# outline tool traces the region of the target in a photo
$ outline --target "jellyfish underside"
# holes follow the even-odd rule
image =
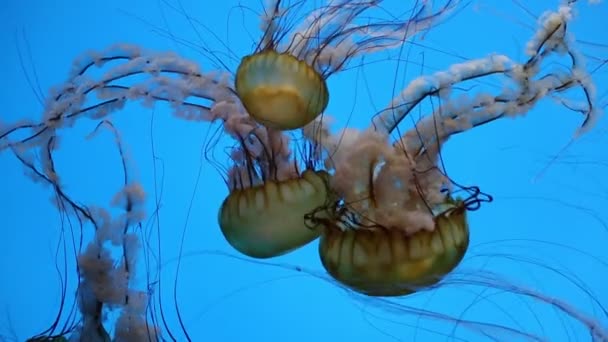
[[[250,116],[258,122],[267,127],[280,130],[290,130],[300,128],[311,122],[324,110],[328,103],[329,95],[325,81],[322,76],[309,65],[288,54],[280,54],[272,50],[268,50],[259,53],[244,57],[238,68],[235,83],[236,92]]]
[[[219,212],[219,224],[222,232],[227,241],[238,251],[248,256],[258,258],[267,258],[274,257],[287,253],[312,241],[319,236],[320,230],[306,224],[304,218],[308,213],[327,204],[328,198],[328,174],[323,171],[306,170],[302,173],[301,177],[284,181],[268,181],[261,185],[231,192],[224,201]]]
[[[421,288],[435,284],[456,267],[463,258],[469,244],[469,233],[464,206],[457,206],[446,210],[434,217],[435,228],[433,231],[421,230],[409,235],[397,227],[354,227],[354,229],[342,229],[330,221],[324,225],[320,240],[319,251],[323,266],[333,278],[354,290],[370,296],[400,296],[410,294]]]

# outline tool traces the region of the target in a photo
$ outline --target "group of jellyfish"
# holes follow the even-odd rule
[[[477,188],[461,186],[445,174],[440,161],[441,147],[450,137],[501,118],[524,115],[541,99],[578,87],[586,94],[580,110],[585,116],[577,135],[590,131],[600,114],[593,83],[567,29],[574,2],[566,2],[540,18],[536,33],[527,44],[527,60],[521,64],[499,54],[454,65],[450,69],[414,79],[385,109],[375,114],[366,130],[345,129],[333,135],[325,110],[332,92],[325,80],[344,69],[354,57],[403,46],[411,38],[450,16],[461,4],[458,0],[447,1],[437,9],[433,1],[423,1],[406,20],[359,24],[357,20],[367,10],[381,5],[379,0],[335,0],[315,10],[293,32],[285,20],[293,7],[276,0],[268,2],[262,22],[262,36],[255,50],[241,60],[233,80],[223,74],[202,72],[197,64],[170,53],[151,53],[129,45],[118,45],[101,52],[89,53],[76,61],[67,81],[48,96],[42,121],[0,126],[0,150],[11,149],[34,176],[51,185],[57,194],[58,206],[94,226],[94,239],[78,257],[80,280],[78,291],[79,308],[83,318],[78,329],[55,331],[56,327],[34,337],[30,341],[105,341],[111,339],[102,323],[102,307],[122,307],[123,313],[116,323],[115,341],[161,340],[160,330],[146,319],[146,292],[135,289],[129,280],[137,268],[138,237],[127,229],[145,216],[141,208],[146,197],[138,184],[126,182],[116,201],[125,204],[125,214],[114,219],[107,212],[78,205],[62,192],[61,180],[52,158],[62,131],[84,116],[114,129],[107,117],[131,101],[139,100],[148,106],[160,101],[170,103],[177,117],[192,121],[221,122],[225,133],[237,142],[230,153],[231,165],[223,174],[229,193],[219,207],[218,222],[224,238],[237,252],[252,258],[271,258],[289,253],[318,239],[321,264],[332,278],[347,288],[368,296],[404,296],[438,283],[460,263],[470,243],[467,212],[492,199]],[[497,74],[504,75],[506,87],[498,94],[478,93],[454,101],[450,91],[461,82]],[[425,98],[438,98],[442,103],[395,139],[396,128]],[[553,55],[568,56],[571,66],[543,76],[540,65]],[[587,324],[594,338],[608,341],[608,333],[573,310],[567,313]],[[93,69],[119,61],[97,79],[87,74]],[[107,242],[124,250],[118,263],[107,250]],[[28,138],[11,139],[13,133],[29,130]],[[196,104],[191,98],[207,100],[211,105]],[[125,81],[134,75],[141,76],[134,84]]]

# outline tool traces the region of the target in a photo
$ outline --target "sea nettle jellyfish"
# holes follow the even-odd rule
[[[268,127],[284,130],[300,128],[309,123],[324,111],[329,101],[329,92],[325,81],[329,76],[342,70],[352,58],[393,47],[401,46],[403,41],[434,25],[456,7],[458,1],[447,1],[441,8],[434,10],[432,3],[424,3],[418,8],[413,8],[413,14],[406,20],[382,21],[378,19],[364,24],[359,22],[367,15],[366,10],[373,9],[379,5],[380,1],[332,1],[310,13],[297,29],[292,32],[290,18],[298,13],[298,9],[305,6],[304,2],[292,4],[277,0],[268,2],[262,25],[263,35],[253,53],[243,58],[237,69],[235,80],[235,89],[243,105],[254,119]]]
[[[478,198],[479,193],[473,193],[466,200],[454,199],[448,189],[449,181],[437,166],[439,144],[432,145],[423,151],[407,150],[411,142],[401,142],[394,147],[389,144],[387,135],[370,130],[363,132],[346,132],[331,160],[335,171],[330,188],[341,198],[332,218],[318,218],[313,214],[311,220],[322,224],[324,228],[319,248],[322,263],[331,275],[353,289],[371,296],[399,296],[414,292],[417,288],[434,284],[455,267],[465,255],[469,241],[469,228],[465,211],[486,199]]]
[[[452,197],[453,180],[448,179],[438,162],[441,147],[449,137],[506,117],[524,115],[546,94],[558,94],[574,87],[581,87],[586,97],[585,116],[577,135],[587,132],[595,123],[600,113],[594,86],[588,73],[582,67],[582,57],[575,49],[566,29],[572,8],[566,4],[556,12],[546,14],[541,20],[539,29],[528,44],[529,59],[523,63],[518,63],[505,56],[498,55],[454,65],[447,71],[416,79],[384,110],[374,116],[372,126],[366,131],[347,130],[336,136],[329,135],[329,128],[320,128],[324,136],[319,140],[331,156],[326,162],[332,174],[331,189],[340,200],[332,219],[311,219],[324,226],[319,249],[322,263],[333,277],[353,289],[371,296],[399,296],[436,283],[457,266],[465,253],[470,239],[466,213],[467,208],[478,208],[479,202],[492,200],[474,188],[468,188],[472,193],[462,201]],[[454,89],[461,83],[497,74],[505,75],[507,88],[500,94],[479,92],[473,96],[453,97]],[[441,103],[402,136],[390,143],[390,134],[405,117],[426,97],[438,97]],[[565,54],[571,57],[571,69],[544,75],[540,74],[540,65],[554,54]]]
[[[84,250],[78,247],[78,308],[84,319],[60,328],[60,312],[55,324],[35,338],[59,338],[66,335],[89,340],[107,340],[109,331],[103,323],[105,309],[121,309],[114,331],[114,338],[120,340],[158,339],[160,331],[156,317],[146,318],[148,295],[133,283],[137,268],[136,258],[142,245],[134,230],[145,215],[142,205],[147,197],[139,182],[133,179],[119,131],[110,121],[113,113],[123,109],[130,102],[141,101],[146,107],[158,102],[170,103],[176,117],[193,122],[221,122],[225,134],[238,143],[231,155],[231,166],[224,175],[230,192],[219,209],[219,225],[227,241],[240,252],[252,257],[265,258],[283,254],[314,240],[321,232],[304,220],[305,215],[322,207],[330,207],[329,174],[314,163],[319,159],[316,140],[293,145],[287,134],[280,131],[300,128],[319,117],[330,99],[325,79],[344,69],[354,57],[401,46],[405,39],[433,26],[458,4],[451,1],[436,9],[426,3],[414,8],[405,20],[370,20],[364,16],[365,12],[378,6],[377,1],[337,1],[316,9],[292,30],[286,19],[299,7],[273,0],[263,19],[263,34],[252,54],[243,58],[233,81],[229,73],[203,72],[198,64],[171,53],[156,53],[131,45],[116,45],[103,51],[86,53],[75,61],[66,82],[53,89],[46,98],[42,120],[3,126],[0,135],[1,148],[12,150],[35,180],[51,185],[56,194],[56,204],[62,212],[76,216],[83,227],[88,223],[95,229]],[[60,146],[62,134],[83,118],[91,119],[99,123],[95,133],[106,127],[115,135],[123,165],[124,188],[117,193],[111,203],[118,211],[83,205],[66,194],[54,157]],[[300,154],[290,150],[299,145]],[[25,139],[18,135],[27,131]]]
[[[282,140],[280,133],[273,130],[288,130],[301,128],[319,116],[328,104],[329,94],[325,80],[332,74],[338,72],[355,56],[395,45],[395,36],[403,39],[429,26],[454,5],[450,2],[435,13],[427,14],[427,6],[423,6],[408,21],[358,25],[355,20],[373,3],[369,2],[351,2],[331,3],[311,13],[300,29],[288,37],[287,24],[279,25],[280,20],[289,16],[298,6],[282,7],[280,1],[275,1],[270,4],[263,26],[263,35],[254,53],[243,58],[237,70],[235,81],[235,90],[243,106],[251,117],[266,128],[262,134],[266,139],[255,138],[266,152],[251,154],[251,149],[246,148],[245,142],[250,137],[242,137],[241,159],[232,171],[239,175],[239,179],[228,181],[239,186],[231,188],[232,193],[225,199],[219,214],[220,228],[231,245],[246,255],[263,258],[277,256],[309,242],[318,236],[316,227],[304,227],[303,216],[325,205],[332,200],[327,187],[329,176],[326,172],[308,169],[300,175],[290,168],[288,142]],[[353,38],[363,32],[367,33],[357,41]]]
[[[430,26],[454,6],[451,2],[433,13],[424,4],[408,21],[359,25],[356,21],[374,3],[344,1],[323,6],[309,15],[300,28],[289,34],[288,26],[278,24],[299,6],[283,6],[279,0],[270,4],[262,28],[264,33],[254,53],[242,59],[235,77],[235,91],[248,115],[262,125],[256,133],[253,127],[239,135],[241,145],[228,181],[232,191],[220,208],[219,221],[223,234],[234,248],[249,256],[262,258],[278,256],[312,241],[318,234],[316,227],[306,227],[302,217],[332,200],[327,187],[329,176],[325,171],[319,171],[306,167],[303,172],[293,169],[294,162],[290,158],[289,141],[277,130],[289,130],[301,128],[319,116],[328,105],[329,95],[325,79],[344,68],[349,60],[359,55],[396,46],[405,38]],[[227,117],[243,109],[229,107],[222,116]],[[258,146],[247,145],[253,140]],[[220,111],[221,102],[215,111]]]
[[[330,97],[352,89],[331,89],[329,77],[345,70],[354,59],[401,47],[436,25],[463,5],[457,1],[446,1],[439,7],[431,1],[418,2],[398,15],[388,14],[389,19],[379,19],[382,1],[331,1],[298,19],[305,2],[270,1],[262,18],[262,36],[235,70],[205,71],[200,64],[173,53],[156,53],[128,43],[81,55],[74,63],[66,81],[46,95],[42,119],[0,126],[0,150],[13,152],[33,179],[51,186],[58,211],[79,223],[82,245],[75,243],[78,305],[63,316],[63,306],[50,328],[33,337],[33,341],[53,340],[116,341],[180,340],[165,316],[160,298],[161,278],[148,277],[145,288],[135,280],[141,265],[136,256],[144,254],[146,264],[158,255],[140,252],[149,246],[149,237],[139,233],[145,224],[147,193],[133,173],[119,127],[110,121],[130,103],[140,103],[149,108],[158,103],[168,104],[175,117],[191,125],[220,123],[222,136],[233,139],[228,164],[219,167],[228,189],[226,197],[208,205],[217,206],[219,227],[228,244],[247,257],[268,258],[288,253],[320,237],[319,255],[328,275],[308,272],[386,309],[455,323],[488,337],[505,333],[534,340],[538,337],[502,324],[471,322],[448,315],[410,309],[379,297],[408,295],[458,283],[475,284],[527,296],[552,305],[579,322],[599,341],[608,336],[599,323],[558,300],[495,278],[458,273],[458,267],[469,247],[469,238],[477,229],[469,224],[467,211],[477,209],[480,203],[492,199],[475,187],[462,186],[448,175],[441,158],[442,149],[450,137],[503,118],[525,115],[544,98],[562,99],[566,90],[581,89],[585,99],[573,107],[584,116],[579,135],[591,130],[600,113],[593,83],[567,27],[572,17],[572,1],[542,16],[535,34],[526,47],[527,59],[520,63],[502,54],[455,64],[447,70],[414,79],[385,109],[374,115],[367,129],[347,128],[336,133],[326,120]],[[55,161],[65,134],[85,117],[95,122],[95,134],[105,129],[111,132],[122,162],[123,183],[108,207],[83,204],[65,191],[65,177]],[[461,91],[466,84],[494,75],[506,81],[499,91]],[[439,102],[401,133],[406,119],[428,99]],[[186,339],[191,340],[177,303],[175,278],[173,297],[178,325]],[[561,68],[547,72],[540,64],[566,56]],[[115,320],[104,320],[113,309],[118,313]],[[210,139],[205,148],[215,149],[217,140]]]
[[[315,151],[315,146],[305,146],[293,153],[289,137],[276,130],[257,127],[251,130],[247,136],[240,139],[239,146],[232,151],[231,156],[233,166],[228,170],[226,181],[230,192],[221,205],[218,217],[220,227],[227,241],[240,252],[251,257],[264,258],[279,256],[304,245],[318,237],[319,231],[314,227],[308,227],[302,219],[305,215],[322,206],[326,206],[330,197],[328,187],[329,175],[324,171],[316,169],[315,160],[309,155]],[[299,151],[305,152],[304,158],[294,158]]]

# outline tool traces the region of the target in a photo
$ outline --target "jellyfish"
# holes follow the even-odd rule
[[[314,227],[307,226],[302,218],[308,213],[326,204],[330,198],[328,188],[329,175],[324,170],[315,170],[314,161],[309,158],[304,163],[302,172],[298,168],[298,161],[291,158],[288,137],[283,136],[279,131],[262,128],[252,132],[250,136],[242,139],[240,148],[236,148],[231,154],[234,165],[228,172],[226,182],[231,190],[220,206],[218,218],[220,228],[227,241],[238,251],[248,256],[258,258],[266,258],[279,256],[302,246],[317,238],[320,232]]]
[[[284,130],[300,128],[309,123],[324,111],[329,101],[329,95],[326,83],[322,76],[310,66],[288,54],[280,54],[273,50],[266,48],[259,53],[244,57],[237,71],[235,83],[235,89],[248,113],[256,120],[265,126]]]
[[[583,111],[585,117],[576,134],[587,132],[595,123],[600,113],[595,96],[594,86],[589,83],[590,76],[578,67],[581,57],[570,42],[565,26],[570,17],[570,6],[563,6],[556,12],[547,14],[539,24],[540,28],[528,44],[531,56],[525,63],[517,63],[506,57],[497,55],[452,66],[448,72],[440,72],[414,80],[389,106],[374,117],[372,127],[363,132],[346,131],[338,138],[326,136],[324,142],[332,157],[329,161],[334,171],[331,188],[342,201],[333,218],[315,220],[324,226],[319,251],[323,266],[337,280],[360,292],[374,296],[401,296],[438,282],[456,267],[465,254],[469,241],[469,229],[466,214],[466,209],[475,208],[482,202],[491,201],[491,196],[484,196],[476,189],[467,199],[459,200],[452,198],[453,180],[449,179],[438,164],[440,149],[452,135],[470,130],[502,118],[523,114],[540,98],[539,93],[561,92],[576,83],[582,87],[588,104]],[[470,99],[462,98],[457,102],[451,99],[451,90],[457,83],[495,73],[505,74],[514,87],[494,96],[484,93],[478,93]],[[389,144],[389,135],[420,100],[435,94],[443,99],[442,103],[395,142]],[[573,71],[538,78],[539,66],[550,52],[567,50],[572,57]]]
[[[72,289],[76,293],[73,307],[60,310],[55,323],[36,338],[104,339],[110,334],[114,340],[195,340],[192,327],[199,324],[182,307],[203,305],[199,298],[214,293],[214,285],[230,288],[240,272],[210,258],[216,255],[257,267],[280,267],[296,274],[294,284],[301,284],[302,273],[341,291],[365,308],[342,313],[344,325],[353,324],[349,315],[362,316],[370,305],[401,318],[407,316],[437,321],[454,328],[442,337],[461,338],[454,330],[464,327],[478,336],[542,339],[514,323],[483,316],[478,322],[465,317],[469,307],[447,314],[421,309],[417,295],[432,294],[446,288],[470,285],[484,287],[470,304],[489,298],[487,288],[529,297],[563,312],[599,340],[607,336],[600,322],[548,295],[516,285],[486,270],[468,273],[461,269],[474,249],[471,242],[479,228],[470,212],[491,199],[475,187],[461,185],[447,173],[442,154],[452,143],[500,120],[525,115],[542,99],[553,98],[582,114],[581,137],[592,131],[601,111],[591,78],[574,41],[566,29],[573,15],[572,3],[545,14],[527,48],[529,59],[521,63],[500,54],[455,64],[445,70],[414,78],[381,112],[363,112],[366,128],[350,127],[336,131],[329,121],[329,90],[334,102],[345,89],[333,88],[329,77],[347,70],[358,56],[362,64],[353,68],[363,71],[364,58],[385,51],[384,61],[404,58],[401,53],[450,15],[459,13],[461,3],[447,0],[437,11],[430,0],[418,3],[402,18],[403,7],[388,12],[379,1],[331,1],[309,13],[297,24],[305,2],[269,1],[262,18],[262,37],[234,74],[203,70],[202,63],[173,52],[157,52],[125,44],[84,54],[74,62],[66,81],[45,96],[42,119],[0,125],[0,151],[11,151],[31,179],[52,189],[54,205],[65,219],[61,234],[64,247],[77,258],[67,269],[75,270],[77,280],[71,289],[62,276],[62,300]],[[91,121],[93,127],[88,142],[103,141],[117,168],[97,152],[104,180],[75,186],[78,177],[66,171],[64,150],[76,144],[69,137]],[[213,174],[201,172],[206,181],[202,191],[170,198],[163,191],[175,187],[195,169],[196,162],[169,173],[170,158],[187,158],[203,126],[216,137],[205,141],[200,150],[200,169],[213,164],[224,181],[219,191]],[[136,157],[151,155],[153,162],[142,164],[141,170],[154,173],[154,183],[144,187],[135,168],[129,149],[128,131],[145,137],[142,113],[158,121],[177,148],[160,154],[153,139],[149,150],[137,150]],[[238,250],[239,254],[207,252],[205,261],[187,269],[191,256],[184,246],[205,246],[206,239],[192,238],[191,224],[199,234],[217,234],[226,241],[218,247]],[[318,236],[322,272],[256,259],[305,255]],[[339,296],[321,297],[315,283],[306,282],[311,304],[330,304],[326,311],[336,314]],[[257,311],[252,322],[287,307],[293,312],[292,302],[274,306],[267,312]],[[501,86],[477,91],[489,75],[501,76]],[[548,73],[541,63],[566,56],[566,63]],[[210,208],[218,224],[192,220]],[[185,217],[167,219],[170,206],[188,210]],[[567,101],[563,94],[576,89],[583,94],[581,102]],[[175,124],[155,113],[155,108],[173,113]],[[167,246],[178,247],[175,259],[167,262]],[[88,193],[109,192],[112,196],[90,200]],[[482,146],[459,149],[460,158]],[[184,297],[184,284],[198,288]],[[209,154],[227,152],[227,162]],[[246,304],[238,303],[242,310],[266,306]],[[310,334],[325,334],[322,328],[307,329]],[[111,191],[110,172],[119,184]],[[420,323],[418,331],[433,328]],[[290,286],[289,299],[297,290]],[[218,131],[207,128],[219,123]]]
[[[465,207],[461,205],[457,205],[437,214],[433,219],[435,226],[432,231],[419,231],[410,235],[400,234],[398,227],[384,227],[361,229],[357,226],[351,226],[347,231],[328,223],[320,243],[320,255],[323,265],[334,278],[356,290],[371,296],[401,296],[414,292],[418,288],[435,284],[445,275],[454,269],[463,258],[468,246],[469,238]]]
[[[448,1],[443,7],[432,11],[432,4],[423,4],[412,17],[405,21],[383,22],[361,25],[356,22],[366,10],[377,5],[375,1],[330,1],[327,5],[314,10],[303,22],[300,28],[289,35],[289,26],[280,22],[288,19],[290,14],[305,4],[285,5],[279,0],[272,0],[266,5],[267,10],[263,18],[262,28],[263,34],[252,54],[242,58],[235,75],[235,90],[251,117],[265,126],[282,130],[290,130],[302,127],[312,121],[325,110],[329,101],[329,92],[326,82],[327,78],[341,70],[350,60],[358,55],[399,45],[398,43],[438,22],[456,7],[456,2]],[[356,35],[363,35],[363,39],[355,40]]]
[[[303,127],[321,114],[327,106],[329,99],[329,94],[324,77],[312,66],[287,51],[280,53],[275,50],[279,48],[278,42],[284,33],[279,31],[275,21],[279,17],[279,11],[283,10],[279,0],[269,4],[270,13],[267,14],[269,18],[265,24],[263,36],[253,54],[243,57],[237,69],[235,80],[235,89],[248,113],[257,121],[268,127],[283,130],[289,130]],[[332,36],[318,45],[331,43]]]
[[[288,36],[283,27],[275,22],[294,8],[282,6],[280,1],[273,1],[267,6],[270,10],[262,26],[263,34],[254,53],[243,58],[237,69],[234,83],[236,95],[249,116],[262,126],[269,141],[257,137],[265,154],[266,166],[257,162],[263,152],[253,152],[242,143],[241,159],[231,171],[242,179],[227,181],[240,184],[231,188],[231,192],[220,207],[219,220],[223,234],[232,246],[246,255],[264,258],[278,256],[303,245],[317,238],[319,233],[315,226],[307,227],[302,218],[307,214],[332,202],[327,184],[330,178],[327,172],[306,168],[303,173],[291,171],[292,175],[286,178],[290,162],[283,161],[290,153],[279,151],[290,143],[281,140],[279,131],[301,128],[313,121],[322,113],[329,101],[329,94],[325,80],[345,66],[349,59],[372,48],[371,38],[389,40],[395,34],[380,31],[392,26],[418,25],[422,28],[437,20],[434,16],[438,16],[452,8],[449,2],[432,16],[424,15],[424,5],[417,14],[402,24],[394,23],[376,25],[376,33],[358,41],[354,41],[352,32],[367,29],[372,25],[355,26],[350,30],[345,30],[370,3],[365,1],[360,3],[347,1],[340,3],[331,3],[311,13],[305,21],[305,27]],[[340,27],[327,30],[323,23],[336,19]],[[241,136],[242,142],[250,138]],[[279,178],[273,177],[273,173],[279,174]],[[242,178],[247,180],[244,187]]]
[[[429,148],[414,159],[415,151],[404,151],[402,145],[390,146],[385,135],[370,130],[362,133],[349,132],[344,134],[331,160],[334,165],[335,172],[331,188],[335,193],[340,194],[341,204],[333,210],[334,216],[327,218],[319,218],[312,214],[311,221],[320,223],[324,227],[319,246],[319,253],[323,265],[333,277],[357,290],[371,296],[399,296],[414,292],[415,288],[434,284],[455,267],[464,256],[469,242],[469,230],[465,210],[478,200],[475,194],[466,200],[455,200],[442,191],[447,180],[438,170],[430,168],[438,157],[439,150]]]
[[[139,239],[138,222],[145,217],[144,203],[148,195],[135,178],[121,133],[112,122],[113,113],[123,110],[132,102],[141,102],[146,108],[160,102],[170,105],[175,116],[188,122],[221,123],[223,135],[232,138],[237,144],[230,155],[231,165],[223,174],[229,193],[219,208],[218,219],[221,232],[232,247],[249,257],[262,258],[282,255],[315,239],[320,232],[303,219],[307,213],[327,205],[329,173],[314,166],[318,157],[315,142],[295,137],[304,143],[292,145],[288,134],[258,114],[276,113],[277,108],[292,102],[284,88],[270,100],[259,101],[267,86],[268,69],[278,71],[274,80],[293,82],[293,65],[304,67],[304,73],[295,73],[296,78],[303,75],[317,83],[306,89],[297,84],[297,97],[306,103],[304,107],[286,111],[282,116],[301,127],[318,116],[327,103],[328,96],[313,89],[323,85],[328,76],[342,71],[353,58],[370,52],[399,47],[404,39],[433,25],[455,6],[450,2],[438,9],[423,4],[406,19],[379,21],[375,24],[363,21],[362,13],[376,5],[373,1],[349,1],[333,2],[314,11],[293,31],[275,23],[295,8],[276,1],[271,7],[280,14],[264,20],[266,28],[259,44],[265,52],[243,60],[233,83],[231,73],[203,72],[198,64],[172,53],[158,53],[127,44],[119,44],[102,51],[85,53],[74,62],[66,81],[45,95],[43,117],[37,122],[23,122],[3,127],[0,137],[3,150],[11,150],[35,180],[51,187],[56,195],[55,204],[61,212],[78,218],[83,236],[84,226],[89,225],[93,232],[86,246],[75,247],[78,278],[76,302],[83,319],[78,323],[61,328],[62,334],[103,340],[107,334],[100,333],[106,310],[119,309],[114,339],[158,338],[159,331],[157,317],[145,317],[150,293],[134,284],[141,268],[136,258],[145,246]],[[82,204],[68,193],[64,186],[64,178],[57,168],[55,160],[65,133],[84,119],[94,120],[96,126],[87,138],[93,140],[107,131],[112,136],[122,165],[122,185],[111,199],[109,208]],[[312,109],[307,103],[319,94],[321,98]],[[52,336],[59,327],[55,324],[45,335]],[[274,59],[270,49],[284,56]],[[24,131],[29,131],[29,137],[17,138]],[[300,149],[301,155],[295,157],[292,148]],[[265,112],[256,112],[261,105]]]
[[[385,40],[386,48],[394,46],[395,33],[403,35],[402,40],[440,19],[455,6],[449,2],[430,15],[426,13],[429,9],[424,5],[410,18],[402,23],[398,22],[380,23],[376,25],[355,25],[355,21],[371,3],[346,1],[333,3],[316,10],[308,16],[301,30],[297,30],[288,38],[283,26],[276,23],[295,8],[282,6],[280,1],[272,1],[262,27],[263,34],[253,54],[244,57],[238,67],[235,77],[235,92],[248,114],[268,131],[267,135],[274,135],[273,130],[290,130],[304,127],[318,117],[328,104],[329,94],[325,80],[331,75],[337,73],[354,57],[365,52],[381,49],[376,45]],[[262,257],[271,257],[280,255],[305,244],[318,237],[318,228],[304,226],[302,217],[332,201],[327,184],[330,178],[328,173],[308,168],[301,174],[279,181],[273,179],[260,185],[251,179],[254,173],[270,174],[272,170],[261,168],[255,171],[253,165],[246,165],[247,172],[234,170],[244,178],[249,177],[248,187],[234,190],[225,200],[220,208],[219,221],[225,237],[238,250],[249,256]],[[274,168],[280,173],[283,162],[278,160],[284,157],[267,147],[278,143],[260,141],[266,148],[265,156],[280,156],[267,167]],[[259,157],[244,148],[245,165]],[[364,30],[369,31],[374,29],[357,42],[353,33]],[[323,24],[333,20],[339,24],[337,28],[328,28]],[[392,27],[395,32],[385,32]]]

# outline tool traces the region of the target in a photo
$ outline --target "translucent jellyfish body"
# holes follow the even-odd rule
[[[274,257],[289,252],[310,242],[319,236],[319,230],[306,226],[304,219],[305,215],[326,204],[328,196],[328,174],[322,171],[316,172],[308,169],[300,177],[283,181],[269,181],[253,187],[231,192],[224,201],[219,212],[219,224],[226,239],[231,245],[240,252],[251,257],[262,258]]]
[[[236,92],[250,115],[258,122],[268,127],[283,130],[288,130],[300,128],[312,121],[327,107],[329,95],[325,81],[322,76],[309,65],[288,54],[280,54],[271,50],[244,57],[237,71],[235,84]]]
[[[465,209],[461,206],[448,209],[435,216],[435,226],[433,231],[421,230],[409,235],[397,227],[354,227],[350,229],[342,229],[337,225],[326,225],[320,241],[319,251],[322,263],[330,275],[342,283],[359,292],[372,296],[400,296],[414,292],[419,288],[434,284],[455,268],[462,259],[467,249],[469,240],[469,233]]]
[[[354,143],[338,134],[342,151],[329,150],[334,167],[332,179],[316,168],[294,169],[284,144],[273,144],[263,137],[264,149],[244,148],[246,157],[236,161],[229,178],[230,194],[220,210],[219,219],[228,242],[243,253],[260,258],[283,254],[322,234],[320,252],[324,266],[337,281],[368,295],[402,295],[434,283],[457,266],[468,245],[467,206],[452,202],[438,190],[439,175],[431,176],[428,170],[436,171],[436,163],[425,164],[426,156],[433,160],[433,148],[448,137],[505,117],[525,115],[542,99],[553,98],[586,116],[579,134],[589,130],[605,108],[597,97],[591,75],[585,68],[584,55],[575,49],[576,41],[567,35],[573,1],[561,5],[558,11],[543,15],[539,28],[527,46],[524,64],[498,54],[453,65],[449,69],[415,79],[373,119],[373,128],[391,132],[427,98],[440,98],[440,105],[424,115],[406,144],[409,153],[382,150],[388,147],[385,141],[378,145],[364,135]],[[378,6],[382,1],[332,1],[310,14],[299,25],[283,18],[301,3],[274,1],[263,12],[263,36],[254,54],[243,60],[234,90],[230,82],[173,53],[154,53],[132,46],[119,46],[76,60],[67,80],[46,97],[42,119],[0,126],[0,150],[13,150],[27,170],[31,170],[56,189],[62,189],[53,161],[60,130],[74,127],[74,122],[85,117],[102,123],[134,100],[150,106],[156,102],[171,103],[175,116],[194,125],[200,122],[223,122],[225,133],[246,145],[252,131],[296,127],[324,110],[322,86],[331,74],[341,72],[352,58],[402,46],[418,33],[430,31],[459,1],[446,1],[446,6],[433,11],[433,1],[424,2],[406,19],[380,20],[365,10]],[[79,306],[80,313],[89,319],[75,322],[71,335],[104,325],[105,310],[119,307],[127,313],[119,323],[130,321],[146,331],[150,340],[158,340],[154,319],[147,323],[148,305],[133,320],[128,307],[134,298],[119,303],[94,293],[90,298],[99,308],[93,315]],[[536,291],[524,291],[500,280],[488,281],[467,273],[465,281],[521,294],[549,303],[585,325],[594,339],[605,340],[608,335],[599,323],[576,313],[569,305]],[[97,228],[97,218],[60,192],[58,208],[82,223]],[[499,74],[508,81],[505,88],[466,92],[465,96],[456,96],[459,89],[472,89],[462,82]],[[136,252],[119,254],[109,265],[117,272],[134,263]],[[81,265],[75,270],[79,276],[101,288],[110,277],[91,277]],[[318,208],[335,208],[326,196],[335,192],[340,199],[336,213],[323,219]],[[583,89],[584,99],[575,105],[563,94],[573,88]],[[542,67],[553,56],[569,58],[558,69]],[[137,330],[118,323],[112,331],[116,338]],[[159,300],[160,281],[150,280],[147,290]],[[51,330],[32,340],[64,340]],[[312,207],[319,224],[307,225],[305,218]],[[123,280],[106,288],[115,290],[136,285]],[[116,231],[118,236],[128,236],[122,224]],[[287,118],[287,126],[280,127],[276,119]],[[326,180],[331,190],[320,185],[320,180]],[[28,132],[26,139],[13,132]],[[457,317],[458,326],[464,326],[462,317]],[[84,243],[96,244],[97,236]],[[103,73],[88,70],[105,67]],[[93,258],[92,266],[98,265],[100,258]],[[244,103],[253,118],[241,108]],[[37,156],[28,159],[26,152]]]
[[[337,138],[325,137],[325,148],[331,152],[332,158],[328,161],[334,172],[331,182],[332,190],[339,199],[330,218],[318,218],[313,216],[322,227],[319,249],[320,259],[327,272],[336,280],[352,289],[370,296],[397,296],[409,294],[419,289],[436,283],[457,266],[464,256],[469,242],[469,230],[466,215],[466,201],[454,201],[449,193],[450,181],[437,165],[440,144],[418,151],[413,150],[401,140],[391,145],[387,134],[370,129],[362,132],[348,128]]]

